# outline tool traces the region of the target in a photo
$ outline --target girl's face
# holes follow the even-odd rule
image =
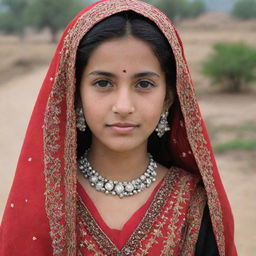
[[[123,152],[133,150],[147,146],[147,139],[157,126],[161,114],[164,110],[164,104],[166,93],[165,75],[162,70],[159,62],[148,44],[140,40],[133,37],[127,37],[119,39],[114,39],[103,43],[94,50],[89,58],[88,63],[84,71],[81,83],[80,91],[83,109],[87,124],[92,132],[92,146],[100,146],[118,152]]]

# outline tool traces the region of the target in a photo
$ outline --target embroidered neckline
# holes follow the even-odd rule
[[[129,225],[130,221],[135,218],[133,216],[137,216],[139,212],[143,209],[143,215],[144,215],[151,204],[156,194],[162,185],[168,173],[167,173],[160,181],[153,190],[149,196],[143,204],[136,210],[131,215],[125,222],[122,228],[121,229],[111,228],[106,222],[103,218],[95,204],[83,187],[79,181],[77,184],[77,191],[79,196],[81,200],[87,208],[98,224],[104,231],[107,235],[105,228],[109,230],[114,230],[119,232],[123,232],[125,228],[125,226]],[[136,223],[135,228],[141,222],[142,218],[142,217],[138,219],[138,222],[136,219]]]
[[[85,224],[88,231],[99,247],[105,254],[112,255],[131,255],[139,246],[139,242],[142,238],[148,234],[158,216],[160,215],[162,210],[167,202],[170,195],[174,187],[174,184],[177,180],[178,172],[176,168],[171,168],[164,178],[164,179],[160,187],[156,193],[145,215],[139,223],[122,249],[120,251],[100,227],[87,208],[80,197],[78,195],[78,213],[82,218]]]

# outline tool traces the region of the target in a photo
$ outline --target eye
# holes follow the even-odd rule
[[[100,88],[107,88],[112,86],[110,82],[106,80],[99,80],[95,82],[94,81],[93,85]]]
[[[136,86],[137,87],[140,89],[149,89],[153,87],[155,87],[155,83],[154,85],[153,83],[146,80],[142,80],[144,81],[140,81]]]

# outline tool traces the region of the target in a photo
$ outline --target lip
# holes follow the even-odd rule
[[[132,123],[116,123],[112,124],[106,126],[110,128],[114,131],[121,134],[127,134],[133,132],[138,126],[139,128],[139,125]]]
[[[122,128],[129,127],[138,127],[138,125],[133,123],[124,123],[120,122],[118,123],[114,123],[107,126],[113,127],[111,126],[118,127],[124,127]]]

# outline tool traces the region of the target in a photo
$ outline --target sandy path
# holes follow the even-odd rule
[[[255,230],[256,226],[256,202],[255,198],[256,192],[256,173],[255,162],[252,164],[247,164],[252,162],[252,159],[256,159],[256,152],[249,156],[241,152],[237,152],[236,154],[227,154],[224,156],[217,156],[217,162],[221,171],[221,174],[223,182],[229,197],[230,202],[233,208],[233,212],[235,221],[236,237],[236,242],[239,253],[240,256],[250,256],[255,255],[256,249],[256,234]]]
[[[255,230],[256,226],[256,202],[255,198],[256,194],[256,165],[255,161],[256,157],[256,151],[251,151],[249,152],[243,151],[221,154],[217,154],[216,159],[224,185],[232,207],[235,221],[235,227],[236,231],[235,235],[237,247],[240,256],[248,256],[255,255],[256,247],[256,234]],[[207,121],[216,126],[222,125],[227,126],[238,126],[247,122],[255,123],[256,121],[253,117],[256,110],[256,94],[228,95],[223,94],[222,97],[215,95],[203,97],[200,101],[201,110],[204,117]],[[223,140],[225,140],[224,136],[228,134],[223,133]]]
[[[28,75],[12,80],[5,84],[0,86],[0,114],[1,118],[0,135],[0,141],[1,145],[0,150],[0,167],[0,219],[4,208],[12,181],[23,139],[29,118],[41,84],[46,71],[46,67],[42,67]],[[234,154],[217,155],[217,161],[221,171],[221,175],[233,208],[234,215],[236,223],[236,237],[238,250],[240,256],[245,256],[252,255],[256,250],[256,235],[255,231],[256,225],[256,202],[255,198],[256,192],[256,179],[255,164],[252,160],[256,158],[256,152],[248,154],[243,152]],[[202,98],[201,103],[201,109],[205,117],[222,122],[230,122],[235,120],[239,123],[239,120],[248,118],[251,119],[251,111],[247,116],[243,113],[248,113],[247,109],[256,112],[255,100],[247,98],[237,104],[237,99],[230,99],[214,101],[210,98]]]
[[[45,66],[28,75],[22,76],[17,79],[12,80],[0,86],[0,114],[1,118],[0,133],[0,178],[0,219],[2,218],[2,214],[12,182],[16,167],[20,151],[27,126],[40,87],[47,69]]]

